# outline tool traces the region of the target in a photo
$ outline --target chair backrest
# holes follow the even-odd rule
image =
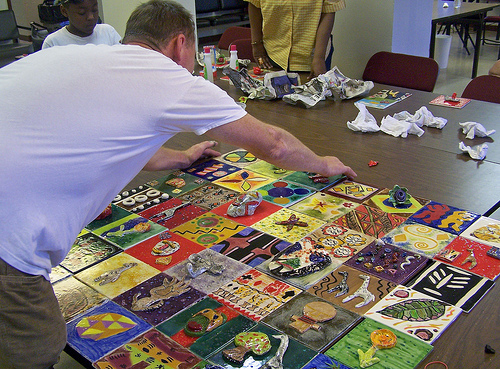
[[[236,49],[238,53],[238,58],[241,59],[248,59],[254,62],[252,47],[250,38],[246,38],[248,39],[239,39],[232,42],[231,45],[236,45]]]
[[[218,48],[228,50],[231,43],[236,40],[243,39],[251,39],[251,32],[250,28],[246,27],[236,26],[231,26],[224,31],[219,40],[218,44]]]
[[[461,97],[467,98],[495,103],[500,103],[500,77],[493,76],[489,75],[483,75],[475,78],[470,81],[464,90]]]
[[[370,58],[365,68],[363,75],[363,80],[403,87],[432,92],[436,82],[439,71],[439,67],[436,61],[430,58],[404,54],[383,51],[375,54]]]
[[[12,10],[2,10],[0,13],[0,41],[6,41],[11,40],[17,42],[19,38],[19,32],[16,21],[14,13]]]

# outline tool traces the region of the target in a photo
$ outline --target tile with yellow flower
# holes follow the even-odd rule
[[[326,221],[333,220],[343,215],[358,206],[358,204],[354,202],[345,199],[320,192],[315,193],[315,194],[304,199],[290,207],[290,209],[295,210],[304,214]]]

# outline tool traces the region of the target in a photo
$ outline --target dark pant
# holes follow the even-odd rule
[[[66,343],[66,325],[50,282],[42,276],[35,276],[24,273],[12,267],[0,259],[0,368],[5,369],[23,368],[38,369],[47,369],[56,363]]]

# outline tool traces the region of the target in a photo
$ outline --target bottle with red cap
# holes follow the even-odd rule
[[[212,63],[212,59],[210,47],[204,47],[204,78],[208,80],[213,83],[214,81],[214,75]]]
[[[239,70],[239,66],[237,52],[236,45],[232,44],[231,43],[230,50],[230,58],[229,67],[235,70]]]

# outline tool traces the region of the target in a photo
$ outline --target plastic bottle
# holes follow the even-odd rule
[[[454,7],[456,8],[460,8],[461,6],[461,2],[463,1],[459,0],[454,0]]]
[[[214,81],[213,71],[212,66],[212,60],[211,51],[209,47],[204,47],[204,78],[208,80],[213,83]]]
[[[236,45],[231,45],[230,48],[230,58],[229,67],[235,70],[239,70],[238,56],[237,55]]]

